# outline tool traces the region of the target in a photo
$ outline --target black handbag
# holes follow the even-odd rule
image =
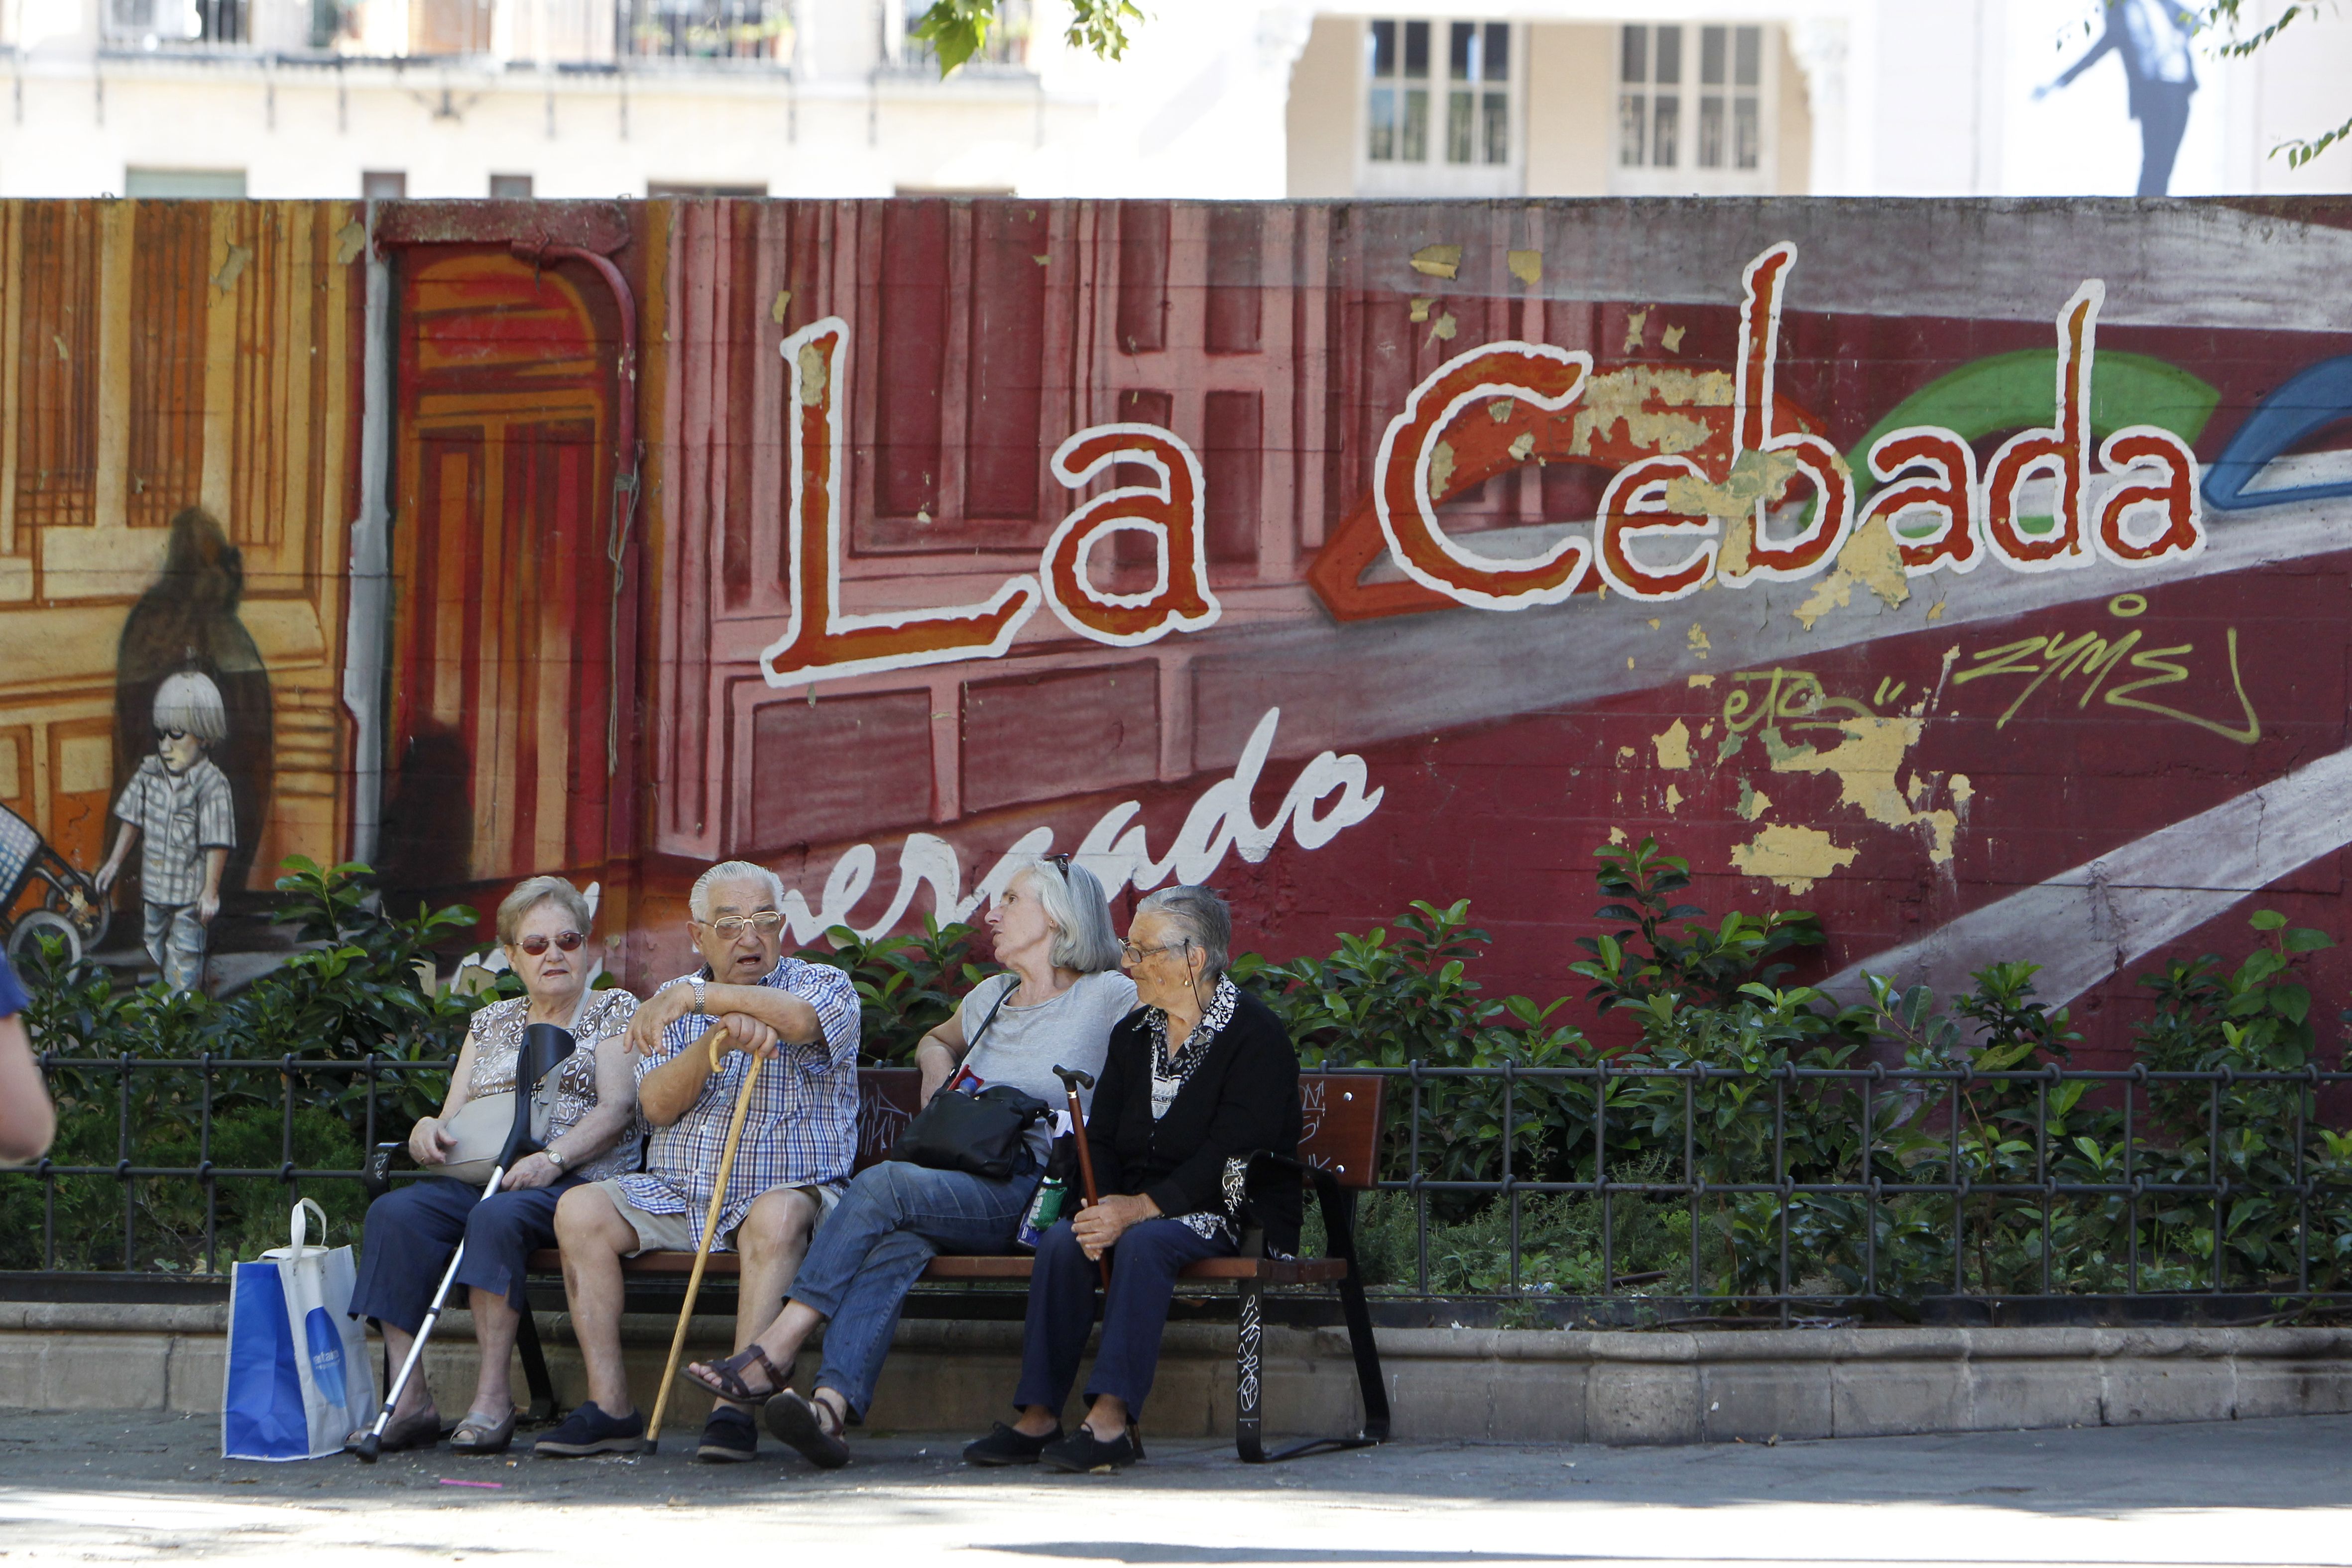
[[[975,1093],[942,1087],[905,1128],[888,1157],[929,1168],[960,1171],[999,1181],[1013,1175],[1025,1155],[1027,1130],[1051,1113],[1045,1103],[1011,1085],[999,1083]],[[1014,988],[1007,986],[972,1041],[967,1057],[976,1050]]]

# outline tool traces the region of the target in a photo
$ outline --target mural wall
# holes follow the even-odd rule
[[[366,857],[398,887],[492,903],[499,883],[542,869],[603,883],[610,964],[644,984],[682,967],[681,895],[699,864],[741,853],[778,867],[797,936],[972,915],[1013,853],[1074,850],[1126,897],[1180,877],[1225,888],[1251,946],[1287,956],[1390,917],[1410,899],[1469,897],[1510,988],[1569,992],[1596,844],[1652,832],[1694,861],[1710,907],[1813,907],[1833,939],[1816,971],[1846,985],[1863,964],[1948,985],[1996,956],[2042,962],[2045,995],[2084,998],[2095,1048],[2123,1046],[2135,974],[2172,951],[2240,946],[2250,894],[2332,929],[2352,821],[2346,686],[2352,583],[2352,204],[1695,203],[1225,205],[918,200],[829,204],[21,204],[0,209],[0,799],[47,848],[14,910],[94,896],[118,911],[100,948],[136,952],[138,886],[58,893],[109,852],[108,810],[152,749],[157,684],[195,669],[220,689],[236,828],[213,962],[222,982],[283,853]]]

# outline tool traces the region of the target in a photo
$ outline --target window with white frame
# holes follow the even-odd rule
[[[1514,26],[1508,22],[1418,18],[1377,18],[1366,26],[1362,189],[1373,193],[1500,194],[1517,191],[1520,163]]]
[[[1769,145],[1774,92],[1772,36],[1766,26],[1736,25],[1632,24],[1621,28],[1614,189],[1623,193],[1760,193],[1771,190]]]

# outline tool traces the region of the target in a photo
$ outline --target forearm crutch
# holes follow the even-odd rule
[[[1082,1207],[1091,1207],[1098,1202],[1098,1195],[1079,1094],[1080,1088],[1095,1088],[1095,1079],[1083,1071],[1056,1066],[1053,1071],[1065,1085],[1079,1166]],[[1102,1282],[1107,1289],[1109,1283],[1110,1265],[1107,1251],[1097,1260]]]
[[[422,1356],[441,1315],[465,1256],[465,1243],[461,1235],[445,1274],[412,1341],[411,1347],[383,1400],[373,1426],[351,1449],[362,1462],[373,1464],[379,1460],[383,1437],[407,1382],[420,1364]],[[498,1193],[507,1167],[503,1165],[493,1169],[478,1203]]]
[[[647,1432],[648,1451],[656,1446],[672,1385],[677,1374],[684,1343],[724,1202],[750,1102],[762,1066],[762,1059],[755,1053],[737,1097],[700,1239]],[[726,1028],[720,1026],[709,1036],[711,1068],[716,1072]]]

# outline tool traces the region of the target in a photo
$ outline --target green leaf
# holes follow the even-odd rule
[[[2256,911],[2250,918],[2249,924],[2257,931],[2273,931],[2282,929],[2286,924],[2286,917],[2279,912],[2266,909]]]

